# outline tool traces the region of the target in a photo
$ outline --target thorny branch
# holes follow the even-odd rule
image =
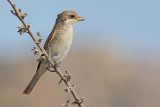
[[[67,87],[68,88],[64,91],[66,92],[70,92],[74,98],[75,100],[76,101],[72,102],[72,104],[76,104],[80,107],[86,107],[83,104],[84,98],[79,98],[75,90],[75,86],[70,84],[70,82],[69,82],[71,78],[71,77],[67,71],[66,72],[67,75],[65,75],[57,68],[59,67],[55,67],[53,62],[44,49],[41,45],[42,40],[39,32],[38,31],[37,36],[40,36],[40,39],[38,40],[36,39],[30,29],[31,25],[32,24],[26,24],[26,21],[25,23],[24,19],[27,15],[28,17],[27,13],[22,13],[22,10],[21,9],[17,9],[15,4],[13,4],[11,0],[8,0],[8,1],[14,10],[15,11],[11,10],[11,12],[12,14],[18,17],[19,21],[20,20],[24,26],[18,27],[19,30],[18,31],[20,34],[21,35],[24,33],[28,33],[31,37],[36,45],[38,46],[40,50],[37,50],[36,48],[32,49],[35,53],[35,54],[40,55],[40,52],[41,50],[42,53],[48,61],[49,62],[51,66],[61,79],[59,83],[61,83],[63,81]],[[70,104],[70,99],[69,101],[68,99],[66,104],[64,104],[64,106],[68,106],[69,102]],[[42,59],[37,59],[40,60]]]

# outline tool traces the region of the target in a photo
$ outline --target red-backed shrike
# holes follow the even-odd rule
[[[55,65],[59,65],[63,60],[67,54],[70,48],[72,42],[73,36],[73,26],[74,26],[76,22],[80,21],[84,21],[84,19],[78,15],[75,11],[65,11],[57,15],[57,17],[55,25],[49,36],[46,41],[44,45],[44,48],[49,56],[51,58]],[[35,74],[30,82],[24,91],[23,94],[30,94],[30,93],[37,82],[40,78],[47,70],[47,68],[49,65],[48,61],[46,59],[41,61],[40,61],[38,65],[37,70]]]

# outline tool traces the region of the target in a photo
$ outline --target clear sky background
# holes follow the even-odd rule
[[[39,30],[42,36],[45,40],[52,29],[56,18],[58,13],[60,13],[65,10],[75,10],[78,14],[86,19],[84,22],[77,23],[74,29],[75,35],[73,44],[72,49],[89,48],[100,48],[105,51],[112,51],[128,58],[133,57],[131,58],[141,59],[149,61],[160,61],[160,0],[79,0],[32,0],[13,0],[13,2],[17,4],[17,8],[22,8],[23,12],[27,12],[29,16],[26,18],[26,22],[31,23],[32,25],[31,29],[35,35]],[[7,55],[12,58],[12,54],[13,55],[17,56],[25,52],[24,56],[33,54],[29,51],[34,45],[30,37],[26,33],[24,36],[20,36],[17,32],[17,26],[21,26],[20,21],[14,16],[10,13],[11,7],[7,1],[8,0],[0,0],[0,11],[1,15],[0,20],[0,51],[1,57]]]

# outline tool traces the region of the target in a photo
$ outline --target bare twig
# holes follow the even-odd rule
[[[14,10],[15,11],[11,10],[11,13],[18,17],[18,18],[22,23],[25,26],[19,27],[18,26],[19,30],[18,31],[20,34],[27,33],[30,35],[34,42],[39,48],[42,53],[48,61],[50,63],[51,67],[55,69],[55,71],[61,79],[61,81],[63,81],[67,87],[68,91],[69,92],[70,92],[74,99],[75,99],[74,104],[76,104],[80,107],[84,107],[85,106],[81,103],[83,103],[83,99],[85,98],[82,98],[80,99],[77,94],[75,90],[75,86],[70,84],[70,75],[68,74],[67,76],[62,73],[57,67],[55,67],[53,62],[44,49],[41,45],[42,40],[41,38],[38,40],[36,39],[30,29],[31,25],[32,24],[26,24],[26,21],[25,23],[24,19],[27,15],[27,13],[25,13],[23,14],[21,9],[17,9],[15,4],[13,4],[11,0],[8,0],[8,1]],[[41,53],[36,49],[34,47],[33,51],[36,52],[34,53],[39,55]],[[37,32],[37,35],[41,37],[39,32],[38,34]],[[69,99],[67,102],[68,102],[67,104],[69,103]]]

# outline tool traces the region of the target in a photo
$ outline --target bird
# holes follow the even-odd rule
[[[71,10],[67,10],[57,15],[57,18],[54,26],[46,41],[45,40],[44,48],[48,55],[51,59],[53,61],[54,65],[59,66],[60,62],[61,63],[68,53],[69,50],[72,43],[73,37],[73,28],[76,23],[80,21],[84,21],[85,20],[84,18],[79,16],[75,11]],[[26,95],[30,94],[37,82],[40,78],[47,70],[48,66],[50,65],[48,61],[45,59],[40,61],[39,62],[36,72],[30,82],[27,86],[23,92],[23,94],[27,94]]]

